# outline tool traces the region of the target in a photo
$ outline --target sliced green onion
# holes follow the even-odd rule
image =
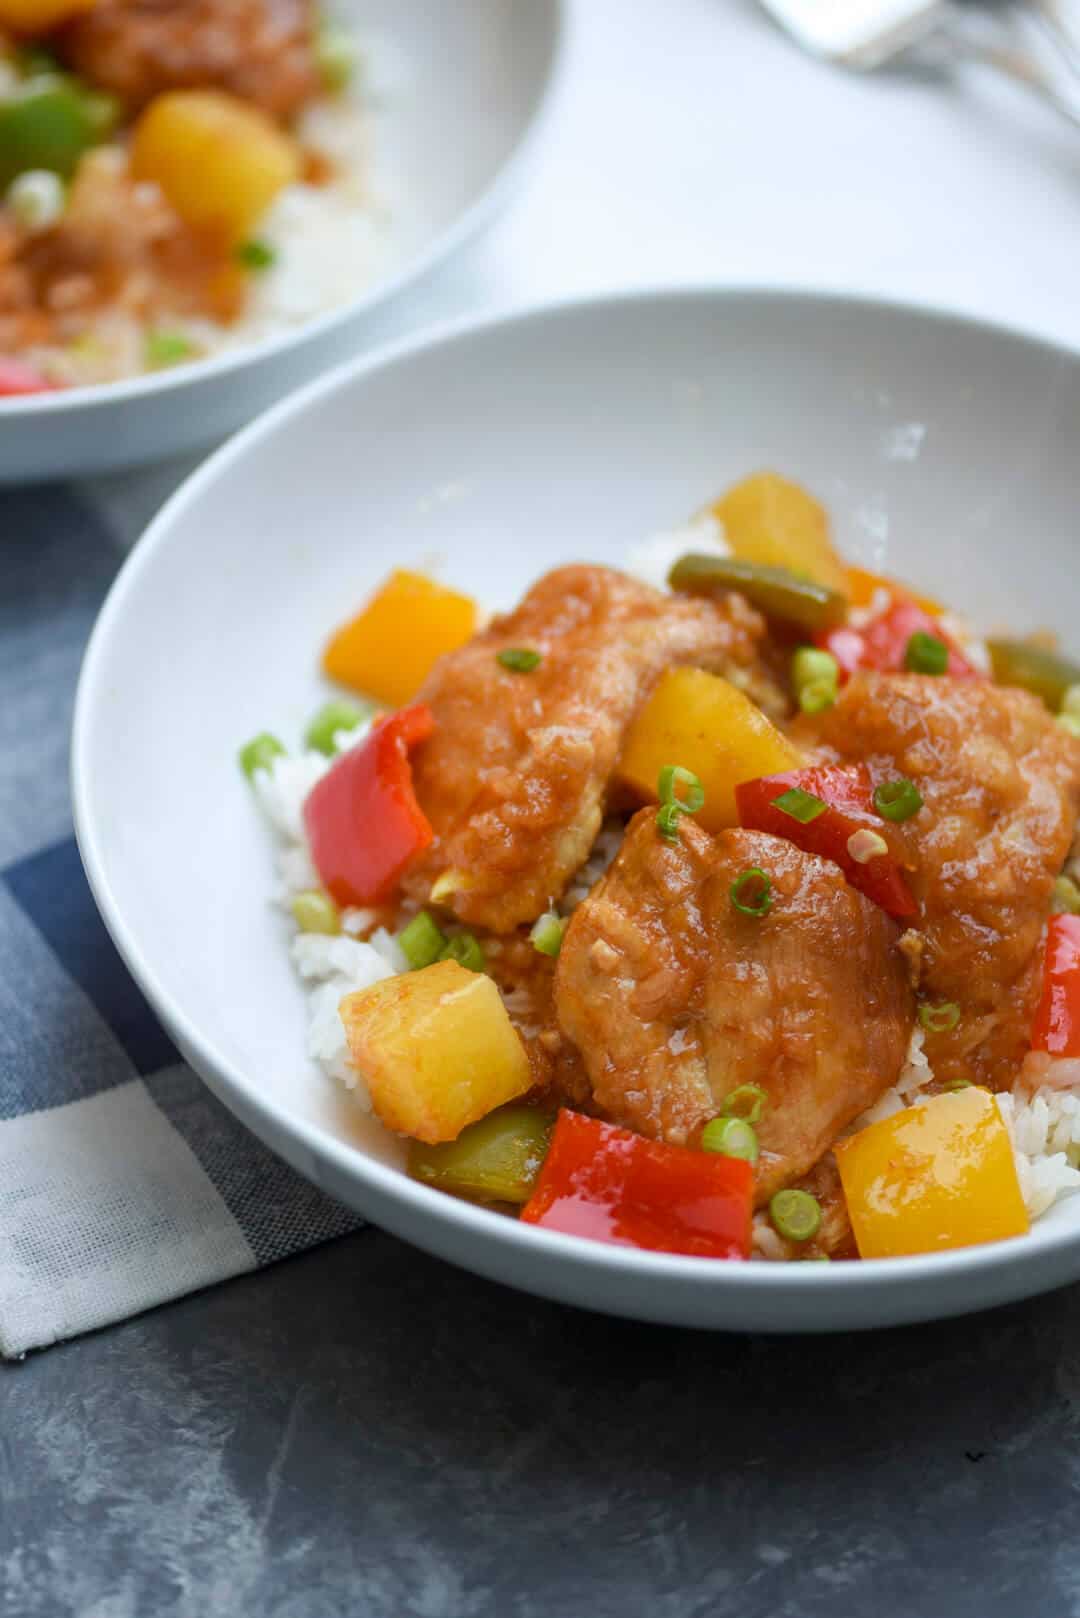
[[[233,252],[237,262],[246,268],[258,272],[265,271],[273,266],[277,259],[277,251],[272,245],[260,239],[252,238],[239,243]]]
[[[873,793],[873,807],[883,819],[896,823],[905,821],[921,810],[924,801],[916,786],[907,778],[902,777],[880,783]]]
[[[741,1118],[720,1116],[710,1121],[703,1130],[700,1143],[703,1150],[756,1163],[760,1154],[756,1131],[750,1123]]]
[[[739,1086],[725,1098],[722,1108],[722,1115],[737,1118],[754,1125],[760,1122],[768,1101],[767,1092],[757,1084],[750,1083]]]
[[[946,644],[936,637],[924,631],[916,631],[909,637],[904,656],[904,666],[908,671],[931,675],[942,675],[947,667],[949,653]]]
[[[770,876],[761,868],[752,867],[741,873],[731,885],[729,892],[732,905],[737,911],[748,916],[759,918],[767,914],[772,904]]]
[[[825,812],[828,806],[824,801],[800,788],[794,787],[786,791],[772,801],[772,806],[802,824],[808,824]]]
[[[925,1002],[918,1007],[918,1018],[921,1026],[928,1032],[938,1033],[951,1031],[959,1022],[961,1013],[959,1004],[953,1002],[947,1002],[934,1005]]]
[[[1073,914],[1080,914],[1080,889],[1069,877],[1062,875],[1055,880],[1050,907],[1052,914],[1066,913]]]
[[[317,32],[315,43],[315,62],[326,89],[334,93],[340,93],[348,87],[356,68],[358,56],[356,43],[349,33],[325,21]]]
[[[704,806],[705,794],[700,779],[696,774],[680,766],[668,765],[661,769],[658,782],[658,794],[661,805],[674,804],[680,811],[694,815]],[[677,788],[686,789],[680,793]]]
[[[1074,737],[1080,736],[1080,715],[1069,712],[1062,712],[1056,718],[1057,725]]]
[[[542,661],[541,654],[533,649],[523,648],[506,648],[496,653],[496,660],[501,666],[510,671],[523,673],[533,671]]]
[[[152,369],[167,368],[193,357],[196,351],[192,342],[183,334],[164,331],[148,332],[145,342],[145,356],[147,365]]]
[[[881,835],[867,828],[860,828],[849,836],[846,843],[847,852],[856,863],[862,865],[875,858],[879,858],[889,853],[888,843]]]
[[[529,934],[530,940],[537,952],[550,957],[556,957],[559,953],[567,924],[567,920],[549,911],[540,917],[534,924]]]
[[[452,938],[445,945],[438,956],[440,960],[454,960],[472,972],[483,972],[486,967],[486,959],[482,946],[473,934],[465,932]]]
[[[666,841],[677,842],[679,838],[679,826],[683,811],[677,803],[669,803],[663,805],[657,813],[656,822],[659,833]]]
[[[943,1087],[943,1092],[958,1092],[972,1087],[972,1081],[964,1078],[957,1078],[946,1083]]]
[[[770,1199],[769,1210],[773,1225],[779,1234],[789,1240],[800,1243],[810,1240],[820,1228],[822,1217],[820,1204],[812,1194],[797,1188],[780,1190]]]
[[[427,911],[420,911],[397,936],[397,941],[411,969],[417,970],[432,964],[440,958],[447,942],[445,935]]]
[[[321,890],[311,890],[294,895],[289,904],[295,921],[301,932],[334,936],[341,932],[341,920],[339,908],[331,897]]]
[[[835,657],[827,651],[809,646],[801,646],[793,653],[791,669],[793,684],[797,692],[807,685],[819,682],[831,683],[837,686],[839,679],[839,666]]]
[[[814,681],[802,686],[798,692],[798,701],[800,709],[803,713],[811,715],[825,711],[835,705],[838,699],[838,685],[828,681]]]
[[[270,770],[274,759],[285,754],[286,750],[282,743],[272,734],[263,732],[257,735],[240,749],[238,759],[241,768],[249,780],[253,779],[255,772],[259,770]]]
[[[331,757],[337,752],[335,738],[339,733],[353,730],[371,716],[372,710],[344,700],[333,700],[322,707],[311,719],[304,736],[305,746]]]

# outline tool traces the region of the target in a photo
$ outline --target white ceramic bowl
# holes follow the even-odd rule
[[[1080,1199],[1058,1208],[1025,1240],[929,1258],[846,1265],[735,1266],[646,1254],[542,1232],[420,1187],[400,1171],[401,1149],[305,1060],[303,1003],[287,959],[284,925],[270,908],[271,851],[234,759],[239,742],[265,727],[295,739],[322,695],[315,662],[326,632],[357,606],[392,562],[440,565],[445,578],[495,604],[508,602],[541,571],[570,558],[618,562],[633,541],[679,521],[732,479],[768,463],[805,482],[829,503],[840,543],[851,556],[894,571],[990,620],[1076,632],[1070,578],[1075,528],[1080,359],[1003,330],[891,305],[797,294],[673,292],[561,306],[439,334],[321,381],[253,426],[205,465],[165,508],[124,568],[96,626],[81,678],[74,731],[73,786],[79,844],[99,906],[124,957],[185,1054],[225,1104],[306,1176],[402,1237],[478,1272],[559,1299],[644,1318],[722,1328],[798,1330],[861,1327],[951,1314],[1031,1294],[1080,1276]]]
[[[187,451],[218,440],[314,376],[370,344],[372,324],[382,308],[448,257],[490,218],[516,181],[540,127],[555,81],[563,34],[564,0],[453,0],[453,4],[432,4],[430,0],[337,0],[337,8],[400,63],[400,83],[382,98],[378,128],[380,164],[395,176],[390,201],[400,215],[386,272],[345,305],[276,338],[194,365],[118,383],[0,402],[0,484],[95,472]]]

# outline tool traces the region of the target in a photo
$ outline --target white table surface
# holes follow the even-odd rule
[[[578,293],[669,282],[768,283],[852,289],[938,303],[1023,327],[1080,346],[1080,135],[1022,93],[975,67],[951,83],[912,74],[857,76],[803,55],[751,0],[572,0],[563,76],[536,159],[506,211],[477,243],[380,318],[374,333],[383,341],[444,318]],[[87,492],[106,505],[130,542],[191,461],[95,482]]]

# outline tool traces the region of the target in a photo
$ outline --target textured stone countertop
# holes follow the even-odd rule
[[[945,1325],[835,1338],[727,1338],[603,1319],[527,1298],[466,1276],[372,1230],[80,1341],[32,1357],[0,1375],[0,1613],[9,1618],[208,1618],[219,1614],[282,1618],[832,1618],[1069,1618],[1080,1613],[1080,1289]]]

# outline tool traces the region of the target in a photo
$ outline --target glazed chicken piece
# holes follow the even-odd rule
[[[180,88],[218,88],[256,104],[274,118],[286,122],[320,91],[321,83],[314,52],[316,8],[312,0],[100,0],[94,9],[70,22],[55,39],[58,51],[71,66],[96,86],[118,95],[132,109],[138,108],[163,91]]]
[[[814,1167],[842,1130],[898,1079],[914,1022],[913,992],[895,921],[848,885],[837,866],[768,834],[730,829],[713,838],[684,818],[676,843],[659,836],[655,810],[643,810],[633,819],[619,857],[569,923],[558,962],[554,1003],[558,1026],[579,1051],[591,1085],[593,1107],[605,1118],[675,1144],[694,1144],[703,1125],[720,1112],[726,1097],[741,1084],[759,1084],[769,1097],[757,1128],[761,1152],[754,1196],[758,1204]],[[763,916],[742,915],[732,903],[731,886],[742,873],[757,866],[771,877],[771,907]]]
[[[587,858],[601,824],[609,784],[628,725],[660,674],[672,664],[692,664],[714,672],[752,667],[765,625],[738,595],[719,603],[667,596],[616,571],[594,566],[570,566],[543,576],[514,611],[437,664],[418,698],[432,706],[436,732],[414,756],[414,779],[418,797],[435,830],[434,844],[403,885],[417,900],[438,902],[465,921],[503,933],[540,915]],[[539,652],[540,663],[525,673],[501,665],[496,654],[511,649]]]
[[[866,674],[851,679],[835,708],[820,716],[806,735],[817,740],[831,759],[865,761],[875,782],[901,775],[913,780],[924,800],[924,810],[889,831],[901,856],[910,867],[909,882],[922,914],[921,995],[933,1003],[956,1002],[962,1013],[954,1030],[928,1035],[926,1050],[938,1080],[966,1079],[1007,1089],[1028,1047],[1030,1025],[1041,982],[1040,940],[1054,882],[1068,853],[1080,804],[1080,742],[1060,728],[1039,700],[1021,690],[928,676]]]

